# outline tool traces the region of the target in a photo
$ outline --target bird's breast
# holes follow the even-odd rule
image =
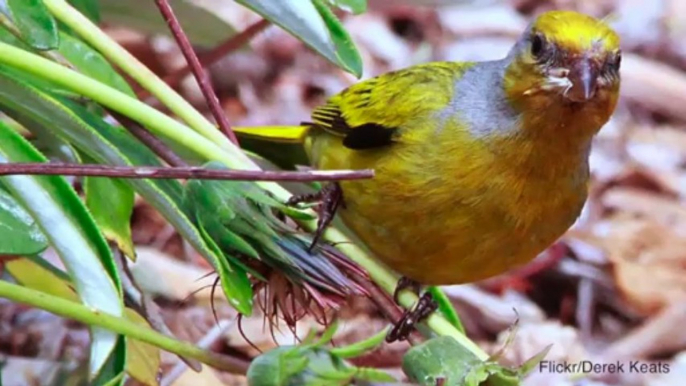
[[[558,167],[554,173],[537,169],[546,168],[555,160],[520,159],[516,162],[509,161],[503,154],[494,154],[485,146],[471,144],[468,152],[450,153],[446,149],[422,150],[424,155],[399,147],[391,154],[395,160],[379,163],[374,180],[343,183],[345,207],[341,214],[346,224],[384,261],[397,271],[423,283],[450,284],[476,281],[499,274],[529,261],[567,230],[579,214],[586,197],[587,167],[584,162],[565,168]],[[396,161],[412,159],[412,163]]]

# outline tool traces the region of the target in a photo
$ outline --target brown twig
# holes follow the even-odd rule
[[[123,126],[142,143],[144,144],[169,165],[176,167],[184,167],[189,165],[158,138],[134,121],[123,115],[111,110],[107,111]]]
[[[167,0],[154,0],[160,10],[184,56],[186,59],[192,72],[198,83],[212,113],[219,126],[222,131],[234,144],[238,145],[238,141],[222,109],[217,96],[212,87],[205,71],[199,61],[197,56],[194,51],[188,38],[184,32]]]
[[[267,19],[262,19],[249,26],[243,31],[238,34],[233,36],[209,51],[198,55],[199,60],[203,67],[207,68],[221,59],[244,45],[258,34],[266,29],[271,24]],[[191,67],[186,65],[165,76],[163,79],[169,86],[174,87],[185,77],[191,73]],[[142,100],[150,96],[149,91],[141,88],[135,92]]]
[[[295,181],[302,182],[365,179],[373,177],[373,170],[339,171],[259,171],[208,169],[201,167],[167,167],[145,166],[128,167],[120,166],[85,164],[41,163],[2,163],[0,167],[0,175],[61,175],[124,178],[167,179],[195,179],[218,180],[267,181]]]

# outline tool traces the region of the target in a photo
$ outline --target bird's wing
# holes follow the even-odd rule
[[[429,119],[432,114],[446,106],[452,98],[455,82],[473,63],[441,62],[434,62],[388,73],[358,83],[331,98],[326,104],[315,109],[312,115],[313,124],[331,134],[343,137],[343,146],[358,150],[375,148],[385,146],[402,139],[413,126],[411,123],[423,119]]]

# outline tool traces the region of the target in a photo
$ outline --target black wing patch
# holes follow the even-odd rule
[[[361,150],[377,148],[389,145],[392,143],[397,130],[373,123],[369,123],[352,128],[347,134],[343,140],[343,145],[354,150]]]
[[[343,145],[348,148],[355,150],[360,150],[371,149],[385,146],[392,143],[397,134],[397,129],[386,127],[382,125],[374,123],[368,123],[357,126],[351,127],[343,116],[337,106],[330,104],[317,108],[312,115],[314,121],[311,125],[316,126],[332,134],[344,137],[343,141]]]

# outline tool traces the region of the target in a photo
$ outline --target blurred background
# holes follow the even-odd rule
[[[517,365],[553,343],[548,360],[571,363],[586,359],[601,362],[639,360],[643,363],[660,363],[669,371],[630,372],[573,377],[535,370],[524,384],[528,386],[615,385],[668,386],[686,384],[686,181],[686,0],[401,0],[370,0],[369,11],[361,15],[341,15],[363,58],[365,78],[418,63],[439,60],[489,60],[504,56],[533,15],[553,8],[571,9],[606,19],[623,38],[622,97],[613,119],[597,136],[591,157],[593,180],[590,199],[580,220],[560,241],[525,268],[481,283],[446,288],[470,336],[490,353],[500,349],[509,335],[508,328],[519,317],[519,330],[502,361]],[[294,343],[294,333],[284,327],[270,335],[259,314],[241,322],[248,343],[237,327],[236,312],[218,297],[215,305],[220,324],[215,323],[210,304],[209,267],[150,206],[140,201],[135,208],[133,234],[139,257],[131,269],[144,291],[154,294],[166,322],[177,337],[249,359],[277,345]],[[211,78],[232,125],[296,124],[307,119],[312,108],[356,81],[279,28],[269,26],[244,48],[211,66]],[[50,314],[0,300],[0,353],[7,362],[4,371],[7,384],[47,385],[66,364],[81,364],[87,356],[88,329]],[[156,12],[144,13],[138,7],[148,6],[125,0],[108,14],[106,0],[102,10],[108,32],[162,77],[185,65],[185,60],[171,38],[158,34],[148,18],[160,21]],[[387,323],[369,301],[353,298],[339,314],[343,321],[334,342],[348,344],[380,331]],[[203,385],[246,385],[242,377],[217,373],[206,366],[201,374],[191,372],[174,356],[162,353],[162,384],[178,386]],[[261,19],[258,15],[230,1],[195,0],[185,2],[198,11],[197,22],[187,26],[201,35],[204,13],[211,13],[239,32]],[[375,366],[402,377],[399,364],[408,344],[394,343],[353,361],[358,365]],[[192,77],[179,82],[183,95],[203,110],[204,100]],[[320,327],[306,316],[294,331],[299,338]],[[196,47],[202,54],[211,44]]]

